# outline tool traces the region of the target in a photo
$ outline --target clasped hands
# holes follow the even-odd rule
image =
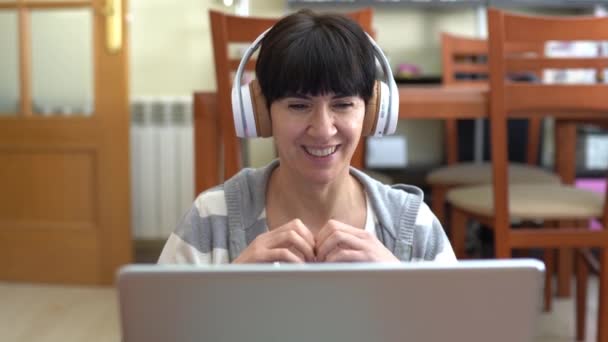
[[[280,262],[298,263],[319,262],[400,262],[372,233],[335,220],[329,220],[321,230],[315,235],[297,218],[279,227],[259,235],[251,243],[234,261],[234,263],[257,263]]]

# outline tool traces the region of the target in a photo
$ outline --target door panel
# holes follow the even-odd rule
[[[65,223],[77,228],[79,224],[89,228],[94,224],[95,202],[97,195],[95,179],[96,158],[94,149],[72,148],[67,147],[50,149],[34,148],[8,149],[0,152],[0,165],[5,165],[0,171],[0,187],[12,200],[0,208],[0,215],[5,221],[22,222],[31,222],[31,224],[43,226],[47,223],[58,225]]]
[[[66,227],[56,227],[19,229],[22,227],[14,227],[0,230],[0,242],[3,246],[2,257],[4,265],[0,264],[2,268],[2,279],[37,282],[92,284],[100,283],[99,270],[101,252],[97,235],[95,230],[86,230],[72,231]],[[57,246],[61,246],[60,250]]]
[[[18,56],[17,110],[0,118],[0,232],[0,280],[9,280],[93,284],[112,284],[117,267],[131,261],[129,170],[127,55],[126,32],[120,50],[109,52],[105,45],[106,20],[102,10],[104,2],[96,1],[21,1],[10,4],[0,1],[0,13],[16,12],[17,30],[0,32],[0,37],[15,35],[17,44],[9,50],[0,45],[1,50],[12,51]],[[0,89],[12,87],[2,77]],[[10,42],[12,38],[0,39],[0,44]],[[10,97],[3,92],[0,100]],[[0,63],[1,74],[6,66]]]

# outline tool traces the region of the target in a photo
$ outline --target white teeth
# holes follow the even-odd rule
[[[320,157],[325,157],[330,155],[334,153],[337,147],[338,146],[334,146],[329,148],[321,149],[305,148],[308,153],[315,156]]]

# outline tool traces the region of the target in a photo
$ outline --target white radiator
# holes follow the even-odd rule
[[[131,126],[130,131],[131,147],[132,226],[134,239],[166,239],[189,208],[194,198],[194,158],[192,114],[192,97],[139,97],[133,99],[131,105]]]

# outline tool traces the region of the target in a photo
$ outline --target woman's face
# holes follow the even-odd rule
[[[297,95],[280,99],[273,102],[270,109],[271,113],[273,134],[281,165],[304,180],[320,185],[328,184],[346,172],[355,149],[360,139],[365,111],[365,104],[362,98],[358,96],[340,96],[333,94],[326,94],[317,96]]]

